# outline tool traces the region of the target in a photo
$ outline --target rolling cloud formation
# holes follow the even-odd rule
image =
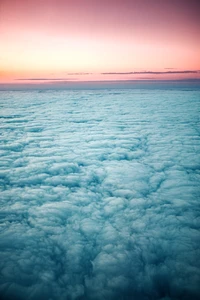
[[[199,282],[199,191],[200,175],[199,170],[200,138],[199,117],[200,107],[199,100],[200,90],[178,89],[167,90],[156,89],[61,91],[31,91],[1,92],[1,133],[0,184],[1,188],[0,267],[0,291],[1,299],[36,300],[90,299],[100,300],[105,299],[198,299],[200,295]]]

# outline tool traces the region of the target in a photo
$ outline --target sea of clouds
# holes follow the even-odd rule
[[[95,90],[0,91],[1,138],[0,153],[0,218],[0,298],[6,300],[69,300],[76,299],[109,300],[200,299],[200,237],[199,233],[200,165],[200,90],[180,89],[145,89],[113,90],[115,89]]]

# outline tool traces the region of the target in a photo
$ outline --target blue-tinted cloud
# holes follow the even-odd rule
[[[0,263],[0,299],[40,300],[91,299],[198,299],[200,295],[199,284],[199,180],[199,166],[200,140],[198,128],[199,122],[199,90],[185,89],[139,89],[129,90],[95,90],[53,91],[48,90],[43,93],[37,91],[1,92],[1,111],[0,182],[1,190]]]

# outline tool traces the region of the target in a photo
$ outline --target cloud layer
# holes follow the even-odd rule
[[[199,284],[199,187],[200,180],[199,167],[200,141],[199,132],[200,90],[185,89],[155,89],[118,90],[52,91],[41,92],[35,91],[1,92],[1,155],[0,184],[1,188],[0,267],[0,291],[1,299],[31,300],[97,299],[198,299],[200,295]]]

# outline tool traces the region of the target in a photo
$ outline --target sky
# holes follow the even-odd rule
[[[170,0],[166,1],[156,0],[73,0],[0,0],[0,82],[21,82],[26,81],[30,82],[54,80],[59,81],[116,80],[147,79],[171,79],[200,78],[200,17],[200,0]]]

